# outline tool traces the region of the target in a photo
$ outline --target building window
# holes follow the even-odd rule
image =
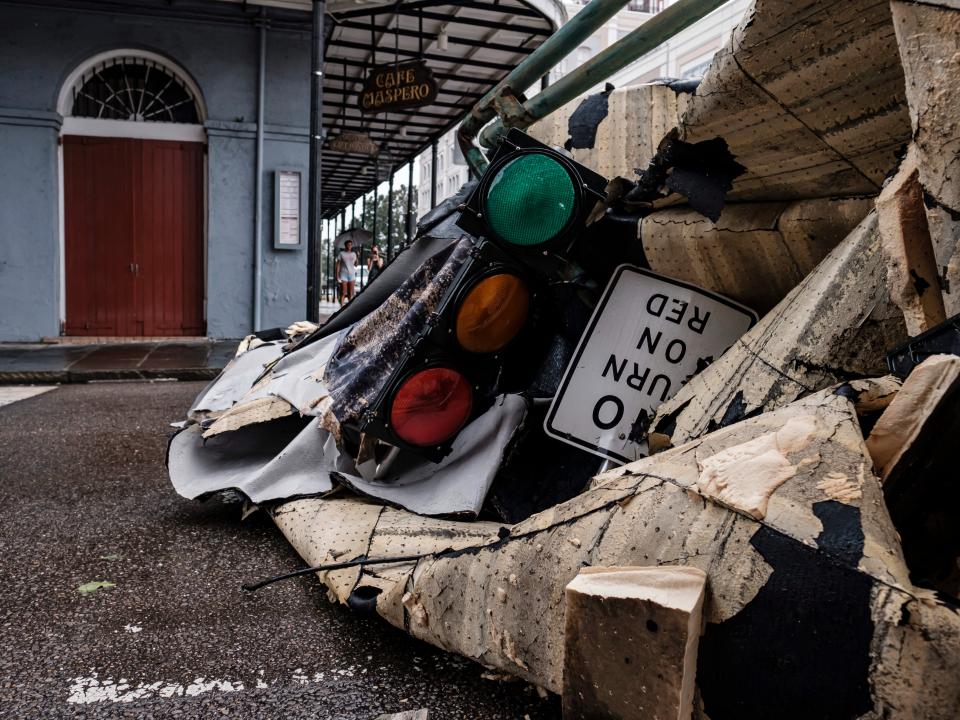
[[[201,122],[197,100],[187,85],[167,68],[150,59],[139,57],[126,57],[120,56],[95,64],[87,70],[73,88],[72,116],[77,117],[144,122],[164,122],[197,124]]]

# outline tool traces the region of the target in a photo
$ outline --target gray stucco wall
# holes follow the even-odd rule
[[[60,332],[60,273],[58,135],[57,97],[64,80],[75,67],[96,53],[123,48],[148,49],[172,59],[192,76],[202,92],[208,114],[207,209],[207,332],[211,337],[236,337],[250,332],[252,323],[254,219],[253,215],[257,58],[257,32],[254,28],[151,18],[2,5],[0,9],[0,317],[0,340],[34,340]],[[268,35],[264,203],[262,327],[280,326],[304,317],[306,250],[273,251],[272,171],[275,166],[302,167],[306,184],[309,95],[309,35],[271,30]]]
[[[0,109],[0,340],[36,339],[59,334],[59,285],[58,148],[59,121],[41,115],[11,117]]]

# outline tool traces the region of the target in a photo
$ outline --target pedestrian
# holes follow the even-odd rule
[[[368,274],[367,283],[372,282],[381,272],[385,264],[385,260],[380,254],[379,249],[377,245],[373,245],[369,256],[367,259],[366,263]]]
[[[356,275],[356,269],[359,264],[358,255],[352,250],[353,242],[349,239],[344,242],[344,249],[339,253],[336,264],[335,273],[338,279],[340,291],[340,302],[341,306],[353,299],[355,291]]]

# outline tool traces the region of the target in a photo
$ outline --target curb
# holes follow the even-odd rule
[[[84,383],[92,381],[127,380],[149,380],[168,379],[186,381],[207,381],[216,378],[221,372],[221,368],[185,368],[183,369],[125,369],[74,371],[59,370],[47,371],[26,371],[0,372],[0,384],[61,384]]]

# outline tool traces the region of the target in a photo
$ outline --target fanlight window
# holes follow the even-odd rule
[[[73,89],[72,116],[79,117],[145,122],[201,123],[197,102],[185,83],[168,69],[152,60],[134,57],[117,57],[96,65],[86,72]]]

